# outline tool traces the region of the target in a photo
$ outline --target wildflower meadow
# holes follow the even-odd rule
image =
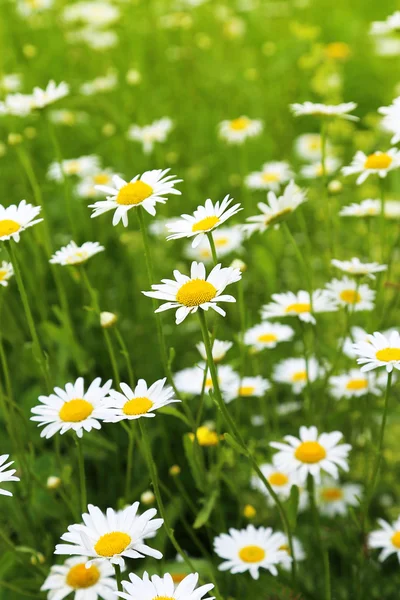
[[[0,0],[0,166],[2,193],[0,201],[0,600],[249,600],[397,600],[400,586],[400,419],[399,398],[400,342],[400,7],[397,1],[329,0]]]

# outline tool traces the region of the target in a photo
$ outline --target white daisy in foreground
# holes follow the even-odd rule
[[[400,140],[400,96],[394,100],[392,105],[385,107],[381,107],[377,110],[380,114],[384,115],[381,124],[385,129],[393,134],[391,141],[392,144],[397,144]],[[400,17],[400,11],[399,14]],[[400,18],[399,21],[400,24]]]
[[[118,594],[118,596],[127,600],[214,600],[214,597],[203,598],[207,593],[214,588],[214,584],[206,584],[196,588],[199,578],[198,573],[190,574],[186,575],[176,586],[172,575],[168,573],[160,577],[156,575],[149,577],[148,573],[144,572],[142,578],[132,573],[129,576],[130,581],[122,581],[124,592]]]
[[[290,107],[294,116],[301,116],[310,115],[325,118],[341,118],[349,120],[357,121],[358,117],[348,114],[357,107],[357,104],[353,102],[342,103],[337,105],[328,105],[306,101],[302,104],[298,103],[291,104]]]
[[[242,209],[240,203],[230,206],[233,200],[228,193],[221,202],[217,201],[214,205],[211,199],[207,199],[204,206],[199,206],[192,215],[182,214],[181,220],[167,223],[167,228],[170,233],[166,240],[194,237],[192,244],[193,247],[198,246],[202,241],[205,235],[223,223]]]
[[[98,600],[98,598],[105,600],[115,600],[116,596],[117,586],[114,576],[114,568],[110,563],[104,562],[86,567],[87,557],[77,556],[66,560],[63,565],[53,565],[48,576],[40,589],[49,592],[48,597],[51,600],[61,600],[70,594],[75,593],[75,600]]]
[[[356,181],[357,184],[361,184],[367,179],[370,174],[377,174],[380,178],[384,178],[392,170],[400,167],[400,151],[394,147],[385,152],[376,152],[367,156],[364,152],[360,151],[356,153],[350,166],[343,167],[342,171],[344,175],[360,174]]]
[[[219,137],[223,139],[230,144],[241,144],[248,138],[257,136],[263,131],[263,123],[261,120],[251,119],[245,115],[232,120],[225,120],[218,124]]]
[[[176,309],[176,323],[180,324],[189,314],[194,313],[200,308],[206,311],[211,308],[223,316],[227,313],[217,304],[221,302],[236,302],[234,297],[222,293],[229,284],[237,282],[241,279],[241,270],[228,267],[223,268],[220,263],[215,266],[206,279],[205,266],[201,263],[193,262],[191,266],[191,277],[181,274],[178,270],[174,271],[175,280],[164,279],[161,284],[151,286],[153,291],[141,293],[147,296],[158,299],[167,301],[154,312],[160,312],[171,309]]]
[[[225,402],[227,403],[236,398],[257,397],[262,398],[271,387],[269,381],[258,375],[258,376],[238,378],[234,383],[233,381],[229,390],[227,388]]]
[[[307,134],[303,134],[297,137],[294,143],[294,147],[297,155],[304,160],[314,162],[320,161],[322,153],[322,139],[320,133],[311,133]],[[326,147],[326,152],[331,152],[331,148],[327,142]]]
[[[107,194],[107,199],[88,206],[94,210],[91,216],[93,218],[111,210],[115,210],[112,223],[115,227],[122,219],[123,226],[127,227],[128,223],[128,211],[133,208],[142,206],[153,217],[156,213],[155,207],[156,203],[165,203],[167,199],[165,196],[169,194],[176,195],[181,195],[180,191],[173,186],[183,180],[177,179],[172,175],[167,175],[170,169],[155,169],[136,176],[128,182],[116,175],[112,178],[114,187],[98,185],[97,189]]]
[[[96,378],[90,385],[85,393],[84,388],[84,380],[81,376],[73,383],[67,383],[64,389],[54,387],[54,393],[49,396],[39,396],[40,405],[31,409],[34,416],[30,420],[38,422],[38,427],[45,426],[41,433],[41,437],[49,438],[59,432],[63,435],[66,431],[73,430],[78,437],[82,437],[84,430],[89,432],[93,429],[101,429],[100,421],[109,415],[104,409],[104,400],[111,388],[112,383],[111,379],[102,385],[101,378]]]
[[[363,218],[374,217],[380,214],[381,210],[381,205],[380,200],[370,199],[366,199],[359,203],[353,203],[349,205],[342,208],[339,213],[340,216],[351,217],[361,217]]]
[[[331,262],[332,265],[344,272],[352,275],[355,277],[366,276],[371,279],[375,279],[375,273],[382,272],[387,270],[387,265],[381,265],[377,262],[367,263],[362,263],[359,258],[355,257],[347,261],[341,261],[336,259],[332,259]]]
[[[0,285],[7,288],[9,279],[13,276],[14,272],[13,269],[12,264],[6,261],[2,261],[2,262],[0,266]]]
[[[124,558],[134,559],[149,556],[158,559],[162,558],[162,553],[146,545],[143,541],[146,537],[151,537],[163,525],[163,519],[152,519],[157,513],[156,509],[150,509],[138,516],[139,501],[120,511],[116,511],[109,507],[105,514],[96,506],[88,504],[88,512],[82,515],[83,524],[75,524],[68,527],[68,532],[60,537],[65,543],[56,545],[55,554],[60,555],[73,555],[84,556],[91,560],[86,563],[87,567],[94,563],[98,565],[105,561],[124,567]]]
[[[246,218],[247,224],[243,225],[244,230],[251,234],[256,231],[263,232],[271,226],[277,227],[281,221],[288,217],[296,208],[307,200],[305,192],[298,187],[292,180],[284,190],[283,195],[278,197],[271,191],[267,194],[268,204],[260,201],[257,205],[262,214]]]
[[[112,185],[112,178],[114,174],[111,169],[103,169],[98,171],[91,173],[85,176],[77,183],[76,187],[76,191],[77,195],[86,198],[91,198],[102,195],[99,191],[96,186],[101,185]]]
[[[295,394],[299,394],[303,391],[307,384],[307,366],[304,358],[289,358],[283,360],[273,367],[272,380],[278,383],[289,384]],[[309,382],[313,382],[318,378],[320,369],[317,361],[314,357],[310,357],[308,361],[308,376]]]
[[[263,568],[269,571],[275,577],[278,573],[277,567],[290,565],[292,559],[286,551],[280,549],[286,542],[284,534],[278,533],[274,533],[271,528],[266,528],[262,527],[256,528],[252,525],[248,525],[247,528],[239,530],[231,528],[228,534],[221,534],[214,539],[214,550],[217,555],[226,560],[218,566],[219,570],[224,571],[228,570],[233,574],[249,571],[253,579],[259,579],[259,569]]]
[[[213,387],[210,372],[204,373],[206,365],[203,363],[191,368],[187,368],[177,372],[174,376],[174,382],[177,389],[182,393],[194,395],[200,395],[204,384],[204,389],[207,394]],[[239,377],[230,365],[218,365],[217,373],[219,386],[222,394],[225,400],[229,401],[231,397],[229,392],[237,382]]]
[[[105,422],[118,422],[126,419],[130,420],[142,417],[155,417],[155,411],[171,403],[180,402],[180,400],[174,398],[174,392],[171,386],[165,386],[166,378],[157,381],[148,388],[146,381],[140,378],[134,390],[125,383],[121,383],[120,387],[123,393],[114,390],[110,390],[109,395],[104,402],[104,406],[109,410],[110,416],[105,419]]]
[[[92,175],[100,171],[100,160],[98,156],[94,155],[90,155],[86,156],[82,156],[77,158],[62,160],[61,163],[57,162],[51,163],[48,170],[47,177],[51,180],[59,182],[63,181],[64,176],[75,176],[84,177]]]
[[[128,139],[142,143],[143,150],[145,154],[149,154],[153,151],[154,145],[157,142],[162,143],[166,141],[168,135],[173,127],[173,123],[171,119],[165,116],[164,118],[157,120],[150,124],[145,126],[132,125],[129,129],[127,135]]]
[[[394,368],[400,370],[400,333],[397,331],[393,331],[386,336],[376,331],[373,335],[368,335],[367,340],[359,342],[353,345],[354,352],[358,357],[356,362],[362,366],[361,371],[366,372],[384,366],[389,374]]]
[[[41,206],[34,206],[23,200],[17,205],[11,205],[6,207],[0,204],[0,241],[12,239],[16,242],[19,242],[21,232],[34,225],[44,220],[35,218],[40,214]]]
[[[243,340],[245,345],[249,345],[258,350],[268,349],[276,347],[278,343],[291,340],[294,335],[294,331],[291,327],[277,323],[273,323],[266,321],[247,330],[244,334],[244,338]]]
[[[303,546],[299,539],[295,537],[292,537],[293,554],[296,561],[297,562],[305,560],[306,556]],[[291,556],[290,551],[289,541],[286,535],[282,531],[282,535],[285,537],[285,542],[279,549],[287,552],[289,556]],[[289,570],[289,566],[285,564],[283,567],[285,570]]]
[[[263,165],[260,171],[250,173],[245,179],[245,184],[248,188],[258,190],[268,190],[279,191],[280,185],[288,181],[294,176],[288,163],[283,161],[280,162],[270,162]]]
[[[360,397],[370,393],[378,396],[382,393],[377,383],[376,379],[373,375],[367,376],[363,372],[358,369],[351,369],[349,372],[344,374],[330,377],[329,382],[331,395],[338,399],[356,397]]]
[[[314,426],[308,427],[300,426],[299,438],[289,435],[285,436],[284,439],[287,443],[271,442],[270,445],[279,451],[274,455],[274,463],[280,469],[297,474],[300,483],[305,482],[309,473],[318,483],[320,480],[321,472],[326,472],[337,480],[339,473],[338,467],[346,471],[349,469],[347,459],[348,454],[352,447],[348,444],[338,444],[344,435],[341,432],[335,431],[331,433],[326,433],[318,434],[318,429]]]
[[[223,341],[215,339],[213,342],[212,350],[212,354],[214,362],[217,363],[221,361],[225,356],[228,350],[233,346],[233,342],[227,341]],[[204,343],[200,341],[196,346],[202,358],[206,361],[207,357]]]
[[[243,235],[240,226],[233,226],[229,227],[218,227],[212,230],[212,235],[217,256],[220,259],[230,254],[230,253],[239,251],[243,248],[241,246],[243,239]],[[186,247],[185,245],[184,252],[185,256],[192,260],[195,260],[207,263],[213,260],[212,253],[208,237],[204,236],[199,244],[194,248],[190,242]]]
[[[373,531],[369,534],[368,541],[368,546],[373,549],[380,549],[382,550],[379,555],[379,560],[382,562],[393,554],[396,554],[400,564],[400,517],[391,524],[382,519],[378,519],[378,522],[381,527],[381,529]]]
[[[85,262],[94,255],[105,250],[105,248],[97,242],[86,242],[79,247],[73,240],[68,245],[55,252],[49,262],[53,264],[59,264],[64,266],[81,264]]]
[[[333,301],[326,290],[314,290],[312,293],[312,312],[311,314],[311,307],[310,296],[308,292],[303,290],[295,293],[291,292],[272,294],[272,302],[263,306],[261,313],[263,319],[292,316],[297,316],[300,320],[314,324],[316,323],[313,313],[331,312],[337,310],[337,303]]]
[[[338,515],[345,516],[348,512],[348,507],[355,507],[359,505],[363,490],[361,485],[350,483],[340,483],[330,477],[324,476],[321,482],[316,488],[316,503],[321,513],[328,517],[334,517]]]
[[[277,468],[275,464],[264,463],[264,464],[259,465],[260,470],[271,486],[274,492],[278,495],[281,500],[288,500],[292,486],[297,484],[296,476],[288,471],[283,471]],[[267,499],[269,506],[274,506],[274,501],[265,485],[258,476],[254,474],[251,479],[251,487],[261,492]]]
[[[400,27],[400,11],[395,11],[392,15],[388,16],[385,21],[378,21],[372,22],[370,31],[373,35],[377,35],[398,34]]]
[[[367,284],[359,284],[353,279],[344,276],[341,280],[335,279],[326,284],[326,290],[331,301],[343,307],[348,307],[352,310],[356,311],[373,310],[374,308],[375,291],[370,288]]]
[[[337,159],[338,158],[330,157],[325,158],[325,174],[322,163],[318,161],[308,165],[304,165],[300,170],[301,176],[307,179],[313,179],[321,177],[325,175],[330,175],[338,170],[342,162]]]
[[[32,94],[34,106],[36,108],[43,108],[53,103],[69,94],[69,87],[67,83],[63,82],[56,84],[52,79],[48,84],[44,90],[38,87],[35,87]]]
[[[9,482],[20,481],[19,477],[15,476],[16,469],[9,469],[10,466],[13,465],[13,461],[6,462],[9,458],[9,454],[5,454],[0,456],[0,484]],[[13,494],[7,490],[0,488],[0,495],[12,496]]]

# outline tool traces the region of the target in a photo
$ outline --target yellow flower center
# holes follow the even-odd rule
[[[171,573],[171,577],[172,577],[174,583],[179,583],[185,578],[187,574],[185,573]]]
[[[97,567],[93,565],[86,569],[85,563],[80,563],[73,566],[69,571],[66,578],[66,584],[75,589],[84,588],[82,589],[88,588],[96,584],[100,577],[100,572]]]
[[[309,150],[314,150],[312,151],[320,150],[322,146],[321,140],[319,136],[312,138],[308,141],[308,146]]]
[[[347,390],[359,390],[366,389],[368,386],[368,381],[365,379],[352,379],[347,382],[346,387]]]
[[[339,500],[342,499],[343,495],[343,491],[339,488],[333,487],[329,487],[331,488],[324,488],[321,492],[321,497],[323,501],[328,502],[334,502]]]
[[[205,426],[199,426],[196,431],[196,437],[198,442],[200,446],[214,446],[219,443],[219,439],[218,434],[214,431]],[[192,433],[188,435],[193,442],[194,439],[194,434]]]
[[[292,382],[297,382],[306,381],[307,379],[307,373],[304,369],[304,371],[299,371],[293,374],[291,378]]]
[[[265,224],[268,225],[276,224],[283,220],[285,216],[293,212],[293,208],[287,208],[265,219]]]
[[[225,237],[221,237],[214,240],[214,242],[216,247],[222,247],[227,245],[229,241],[229,238]]]
[[[391,156],[385,153],[375,153],[368,156],[364,164],[364,169],[377,169],[377,170],[389,168],[393,160]]]
[[[353,290],[349,289],[351,290],[343,290],[340,294],[340,299],[349,304],[355,304],[361,301],[361,296],[357,291]]]
[[[400,360],[400,348],[386,348],[376,352],[376,359],[377,359],[384,362],[396,361]]]
[[[309,303],[294,303],[286,307],[285,312],[288,313],[295,313],[299,314],[309,312],[311,307]]]
[[[191,307],[198,306],[204,303],[209,302],[216,296],[217,290],[211,283],[201,279],[195,279],[187,282],[179,289],[175,300],[186,307]]]
[[[262,335],[258,336],[257,341],[263,343],[268,343],[277,341],[278,337],[274,334],[270,334],[266,333],[267,334],[260,334]]]
[[[307,441],[302,443],[296,448],[295,455],[296,459],[304,463],[312,464],[322,461],[326,456],[326,452],[322,445],[315,441]]]
[[[169,596],[157,596],[152,599],[153,600],[176,600],[173,597]]]
[[[7,274],[7,271],[5,270],[0,270],[0,281],[4,280]]]
[[[213,383],[212,384],[212,380],[211,378],[207,378],[205,384],[206,388],[212,387]]]
[[[236,131],[243,130],[247,128],[249,124],[249,119],[246,117],[240,117],[236,119],[235,119],[230,122],[230,128]]]
[[[141,415],[146,413],[150,410],[154,403],[146,397],[136,397],[138,398],[133,398],[124,404],[123,409],[124,414],[131,416],[134,415]]]
[[[4,236],[10,235],[19,231],[21,226],[20,225],[20,224],[13,220],[7,219],[3,219],[5,220],[0,220],[0,238]]]
[[[210,250],[206,249],[202,249],[200,252],[200,256],[204,259],[207,259],[211,257],[212,255]]]
[[[140,180],[136,180],[138,181],[128,183],[120,189],[116,198],[116,202],[121,205],[135,205],[139,204],[145,200],[152,195],[153,189],[151,186]]]
[[[219,218],[216,216],[209,216],[199,221],[192,226],[192,232],[202,231],[206,231],[212,228],[213,227],[219,222]]]
[[[278,550],[287,552],[289,555],[291,554],[289,545],[287,544],[282,544],[278,549]]]
[[[67,263],[72,265],[77,264],[84,262],[88,259],[88,255],[87,251],[76,251],[73,255],[69,256],[66,260]]]
[[[271,474],[268,478],[269,483],[274,486],[282,486],[286,485],[289,481],[289,478],[284,473],[278,472],[276,472]]]
[[[254,386],[241,386],[239,389],[239,395],[242,396],[250,396],[254,394],[255,388]]]
[[[103,174],[102,173],[95,175],[93,178],[93,182],[97,185],[102,185],[107,184],[110,180],[110,176],[107,174]]]
[[[250,545],[242,548],[239,552],[239,558],[243,561],[247,563],[254,563],[262,561],[266,557],[266,553],[264,549],[258,546],[254,545]]]
[[[270,172],[271,173],[263,173],[261,177],[264,182],[267,183],[279,182],[280,181],[280,177],[279,174]]]
[[[350,54],[350,49],[347,43],[341,42],[334,42],[329,44],[325,48],[325,52],[328,58],[342,60],[344,60],[348,58]]]
[[[66,174],[75,175],[73,174],[78,174],[80,170],[80,165],[79,161],[70,161],[72,162],[68,163],[64,166],[64,170]]]
[[[396,531],[391,538],[391,541],[392,543],[395,547],[400,549],[400,531]]]
[[[80,422],[84,420],[90,416],[94,409],[93,405],[89,402],[83,399],[74,399],[64,403],[62,407],[59,412],[59,416],[62,421],[75,423]]]
[[[111,557],[115,555],[121,554],[129,545],[132,541],[130,536],[126,533],[116,531],[118,532],[112,532],[102,535],[97,542],[94,547],[95,552],[100,556],[107,557]]]

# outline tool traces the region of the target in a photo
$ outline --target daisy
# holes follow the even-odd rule
[[[89,114],[83,111],[75,111],[63,109],[55,109],[49,112],[49,117],[52,122],[58,125],[64,125],[72,127],[76,125],[87,123],[89,120]]]
[[[218,124],[219,137],[229,144],[242,144],[247,138],[259,136],[263,129],[263,123],[261,120],[251,119],[245,115],[232,120],[225,120]]]
[[[0,88],[1,92],[8,93],[12,93],[17,92],[21,89],[22,85],[22,76],[18,73],[12,73],[8,74],[5,74],[0,77]]]
[[[322,139],[320,133],[311,133],[307,134],[303,134],[297,137],[294,143],[295,152],[300,158],[306,161],[316,162],[321,160],[322,150]],[[326,147],[326,151],[327,153],[331,152],[331,148],[327,142]]]
[[[349,120],[357,121],[358,117],[348,114],[357,107],[357,104],[353,102],[343,103],[336,105],[328,105],[306,101],[302,104],[298,103],[291,104],[290,107],[294,116],[312,115],[324,118],[341,118]]]
[[[178,270],[174,271],[175,280],[164,279],[161,284],[152,285],[153,292],[141,292],[146,296],[167,301],[154,312],[161,312],[170,309],[176,309],[176,324],[180,324],[189,314],[194,313],[200,308],[206,311],[211,308],[223,316],[227,315],[217,302],[236,302],[234,297],[222,293],[229,284],[237,282],[241,279],[241,270],[228,267],[223,268],[220,263],[214,267],[206,279],[205,266],[201,263],[193,262],[191,266],[191,277],[181,274]]]
[[[33,108],[33,99],[32,95],[17,93],[13,94],[8,94],[3,101],[0,102],[0,115],[10,115],[15,116],[24,117],[30,114]]]
[[[85,393],[84,388],[84,380],[81,376],[73,383],[67,383],[64,389],[54,387],[54,393],[49,396],[38,396],[41,404],[31,409],[34,415],[31,421],[37,421],[39,427],[45,426],[41,433],[41,437],[49,438],[59,432],[63,434],[67,431],[71,430],[75,431],[78,437],[82,437],[84,430],[90,433],[91,429],[101,429],[100,421],[109,415],[104,409],[104,401],[112,385],[111,379],[101,385],[101,378],[96,378],[90,385]]]
[[[108,561],[114,565],[125,566],[124,558],[142,558],[147,555],[157,559],[163,558],[161,552],[146,545],[143,540],[150,536],[162,526],[164,519],[152,519],[157,513],[156,509],[149,509],[139,516],[137,513],[140,502],[136,502],[121,511],[116,511],[109,507],[105,514],[96,506],[88,504],[88,512],[82,515],[83,524],[75,524],[68,527],[68,532],[62,535],[61,540],[68,543],[56,544],[55,555],[76,555],[86,557],[90,559],[86,564],[87,568],[92,564],[98,565]]]
[[[373,549],[383,549],[379,555],[379,559],[382,563],[386,559],[393,554],[396,554],[400,564],[400,517],[391,524],[382,519],[378,519],[378,522],[381,528],[370,533],[368,539],[368,546]]]
[[[72,175],[81,177],[85,177],[94,174],[100,170],[100,160],[98,156],[94,155],[89,155],[73,159],[62,160],[61,163],[57,162],[54,162],[50,164],[47,175],[48,179],[53,180],[58,182],[63,181],[65,175],[70,176]]]
[[[283,471],[277,468],[275,464],[264,463],[259,466],[260,470],[271,486],[273,490],[281,500],[285,501],[289,498],[291,489],[293,485],[297,485],[297,480],[294,474],[287,471]],[[265,485],[258,476],[254,474],[251,479],[251,487],[259,491],[267,498],[268,503],[271,508],[274,504],[274,501]]]
[[[375,279],[375,273],[381,272],[387,270],[387,265],[381,265],[377,262],[369,263],[362,263],[357,257],[353,257],[353,258],[347,261],[342,261],[335,259],[331,259],[331,264],[342,271],[350,274],[356,277],[362,276],[366,276],[371,279]]]
[[[291,358],[283,360],[273,367],[272,380],[278,383],[289,384],[295,394],[299,394],[303,391],[307,384],[307,366],[304,358]],[[320,369],[317,360],[311,356],[308,360],[308,376],[309,382],[313,382],[318,378]]]
[[[142,127],[133,124],[129,129],[127,135],[128,139],[142,143],[144,153],[148,154],[152,152],[154,147],[154,143],[157,142],[162,143],[166,141],[168,135],[173,127],[173,123],[171,119],[165,116],[164,118],[157,120],[150,124]]]
[[[342,484],[330,477],[324,476],[320,484],[316,488],[316,502],[321,514],[331,518],[338,515],[345,516],[348,512],[348,507],[355,507],[359,505],[363,489],[361,485],[350,483],[346,483]]]
[[[389,199],[385,201],[384,210],[384,214],[386,218],[391,219],[399,219],[400,217],[400,202],[395,200],[391,200]]]
[[[35,108],[43,108],[53,103],[69,94],[69,87],[67,83],[63,82],[56,84],[52,79],[44,90],[38,87],[34,87],[32,95]]]
[[[234,382],[232,382],[232,387],[226,391],[227,397],[224,401],[227,403],[238,397],[263,397],[267,391],[271,388],[269,381],[258,375],[253,377],[245,377],[239,378]]]
[[[297,474],[300,483],[305,482],[309,473],[319,484],[321,471],[327,473],[337,480],[339,467],[346,471],[349,469],[347,459],[348,454],[351,449],[351,445],[347,444],[337,444],[344,435],[340,432],[336,431],[329,433],[318,434],[318,429],[314,426],[308,427],[302,426],[299,433],[300,439],[290,435],[283,437],[287,443],[271,442],[270,445],[279,451],[274,456],[274,464],[280,469]]]
[[[243,234],[239,226],[234,226],[230,227],[219,227],[213,230],[212,236],[218,258],[222,258],[230,254],[230,253],[239,251],[242,249],[241,245],[243,238]],[[203,238],[199,244],[194,248],[192,244],[190,243],[185,247],[184,252],[187,257],[191,259],[207,263],[212,261],[213,257],[208,238],[204,235]]]
[[[105,250],[106,249],[97,242],[86,242],[79,247],[73,240],[68,245],[55,252],[49,262],[53,264],[59,264],[64,266],[81,264],[85,262],[94,255]]]
[[[79,196],[87,198],[92,198],[97,196],[101,196],[101,192],[97,190],[96,186],[101,185],[112,185],[112,181],[113,173],[111,169],[104,169],[96,172],[90,173],[82,178],[78,183],[76,187],[76,191]]]
[[[392,15],[388,16],[385,21],[380,21],[372,22],[370,32],[374,35],[385,35],[394,33],[397,34],[400,28],[400,11],[395,11]]]
[[[117,87],[118,83],[118,79],[117,72],[110,69],[106,75],[98,77],[91,81],[86,82],[80,86],[80,92],[84,95],[89,96],[111,91]]]
[[[298,538],[292,536],[292,542],[293,552],[296,562],[305,560],[306,556],[303,546]],[[289,541],[286,535],[282,532],[281,532],[285,539],[285,543],[278,549],[287,552],[289,556],[291,556],[290,552],[290,548]],[[286,565],[282,565],[285,570],[289,569],[288,565],[284,564]]]
[[[363,328],[356,326],[352,326],[350,332],[350,336],[345,339],[343,346],[343,352],[348,358],[355,359],[357,355],[354,349],[354,343],[364,342],[368,342],[369,333]]]
[[[365,374],[358,369],[351,369],[348,373],[330,377],[329,382],[330,388],[330,392],[336,399],[356,397],[360,397],[370,393],[371,394],[379,396],[381,392],[380,388],[378,387],[376,377],[372,376],[367,377]]]
[[[364,372],[385,366],[388,373],[392,372],[393,368],[400,370],[400,335],[398,331],[392,331],[388,337],[376,331],[373,335],[368,335],[367,341],[361,341],[353,345],[354,352],[358,356],[357,363],[363,365],[360,370]]]
[[[54,0],[17,0],[16,6],[19,13],[24,17],[29,17],[41,11],[50,9],[53,6]]]
[[[325,175],[329,175],[337,171],[340,166],[341,162],[337,158],[331,157],[327,157],[325,160],[325,174],[322,163],[318,161],[308,165],[301,167],[300,172],[301,176],[307,179],[312,179],[321,177]]]
[[[282,184],[290,180],[293,176],[293,174],[288,163],[282,161],[280,162],[272,162],[266,163],[262,166],[262,170],[258,172],[251,172],[245,179],[245,184],[248,188],[258,190],[267,190],[278,191],[281,184]]]
[[[7,288],[9,279],[13,276],[14,272],[13,269],[12,264],[6,261],[2,261],[2,262],[0,266],[0,285]]]
[[[266,321],[247,330],[244,334],[244,338],[243,340],[245,345],[249,345],[258,350],[262,350],[266,348],[275,348],[279,342],[292,340],[295,331],[290,327],[286,325],[282,325],[277,323],[273,323]]]
[[[117,586],[114,576],[114,568],[110,563],[104,562],[86,567],[87,558],[83,556],[77,556],[66,560],[63,565],[53,565],[48,576],[40,589],[49,592],[48,597],[51,600],[61,600],[70,594],[75,593],[75,600],[98,600],[98,598],[105,600],[115,600],[116,596]]]
[[[201,363],[195,367],[183,369],[174,375],[174,382],[177,389],[183,393],[193,395],[200,395],[204,383],[205,387],[205,392],[208,393],[213,387],[211,376],[208,370],[204,381],[204,371],[206,367],[205,363]],[[226,402],[229,400],[231,387],[236,384],[239,376],[230,365],[218,365],[217,373],[220,390]]]
[[[350,166],[343,167],[342,172],[345,175],[360,174],[356,181],[357,184],[361,184],[367,179],[370,174],[377,174],[381,179],[387,176],[388,172],[399,167],[400,165],[400,151],[395,148],[391,148],[386,152],[376,152],[367,156],[364,152],[360,151],[356,153]]]
[[[127,600],[153,600],[157,599],[172,600],[208,600],[214,600],[214,597],[203,598],[210,590],[214,588],[214,584],[207,584],[200,587],[196,588],[199,578],[198,573],[190,574],[186,575],[176,586],[173,577],[170,573],[164,574],[162,578],[155,574],[150,578],[147,572],[145,571],[142,578],[132,573],[129,576],[130,582],[126,581],[122,582],[124,592],[118,594],[118,596]]]
[[[221,361],[225,356],[228,350],[233,346],[233,342],[227,341],[222,341],[215,339],[213,342],[212,350],[212,354],[214,362],[217,363]],[[204,343],[202,342],[195,345],[200,354],[202,358],[206,361],[207,357]]]
[[[335,279],[325,285],[328,294],[328,298],[333,302],[343,307],[351,307],[351,310],[358,311],[369,310],[373,310],[374,308],[375,291],[369,288],[368,284],[358,284],[356,281],[345,276],[341,280]]]
[[[110,26],[116,22],[120,17],[120,9],[108,2],[98,0],[96,1],[82,1],[66,5],[62,13],[63,20],[68,23],[84,23],[89,26],[96,29],[97,34],[97,28],[100,28]]]
[[[240,203],[230,206],[233,200],[228,193],[221,202],[217,201],[214,205],[211,199],[207,199],[204,206],[199,206],[192,215],[182,214],[181,220],[166,224],[170,234],[166,240],[194,237],[192,245],[195,248],[201,243],[206,234],[218,227],[228,219],[242,210]]]
[[[302,321],[315,324],[316,320],[311,312],[310,294],[306,291],[300,291],[296,293],[291,292],[271,294],[273,302],[263,306],[261,314],[263,319],[291,316],[296,316]],[[333,301],[326,290],[314,290],[312,293],[312,313],[331,312],[337,310],[337,303]]]
[[[379,215],[381,212],[381,205],[380,200],[366,199],[359,203],[353,203],[350,205],[342,208],[339,213],[340,216],[351,217],[371,217]]]
[[[280,533],[274,533],[271,528],[266,528],[262,527],[256,528],[252,525],[248,525],[246,529],[238,530],[230,527],[228,534],[221,534],[214,539],[214,550],[219,557],[226,559],[217,567],[222,571],[228,570],[233,574],[249,571],[253,579],[259,579],[259,569],[263,568],[269,571],[275,577],[278,573],[277,566],[289,566],[292,560],[286,551],[280,549],[285,543],[285,536]]]
[[[115,210],[114,216],[112,222],[115,227],[122,219],[123,226],[127,227],[128,223],[128,212],[131,208],[142,206],[147,212],[153,216],[156,214],[155,206],[158,202],[164,204],[168,198],[164,197],[169,194],[176,195],[181,195],[180,191],[174,188],[174,185],[182,181],[171,175],[166,175],[170,169],[155,169],[157,170],[147,171],[141,175],[137,175],[128,182],[116,175],[112,179],[114,187],[98,185],[97,189],[107,194],[107,199],[88,206],[94,210],[91,216],[93,218],[111,210]]]
[[[11,469],[7,470],[13,463],[15,461],[6,462],[9,458],[9,454],[5,454],[0,456],[0,483],[12,482],[16,481],[20,481],[19,477],[15,476],[16,469]],[[0,489],[0,495],[12,496],[13,494],[10,492],[1,488]]]
[[[174,392],[171,386],[165,386],[166,378],[155,381],[149,388],[145,380],[139,379],[134,391],[125,383],[121,383],[120,387],[123,393],[110,389],[109,394],[104,403],[105,408],[109,409],[111,416],[106,418],[104,422],[118,422],[126,419],[130,420],[142,417],[155,417],[155,411],[172,403],[181,402],[174,397]]]
[[[0,204],[0,241],[12,239],[16,242],[19,242],[20,238],[20,233],[29,227],[30,227],[44,220],[35,218],[40,214],[41,206],[34,206],[23,200],[17,205],[11,205],[7,207]]]
[[[380,114],[384,115],[381,124],[385,129],[393,134],[391,141],[392,144],[397,144],[400,140],[400,96],[394,100],[392,105],[385,107],[381,107],[377,110]],[[400,11],[399,13],[398,13],[400,18]]]

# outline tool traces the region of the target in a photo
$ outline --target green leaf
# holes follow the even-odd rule
[[[227,433],[224,433],[223,436],[226,442],[237,452],[243,455],[247,455],[247,453],[243,447],[239,444],[236,441],[231,434]]]
[[[204,487],[202,475],[195,455],[195,446],[194,441],[192,441],[189,435],[185,435],[183,439],[185,454],[188,461],[192,476],[198,489],[204,493]]]
[[[185,423],[188,427],[192,427],[189,421],[185,415],[177,410],[177,409],[170,407],[164,407],[158,411],[159,413],[175,417],[175,418],[179,419]]]
[[[288,517],[291,531],[295,529],[297,521],[298,508],[299,502],[299,489],[295,484],[291,488],[290,494],[288,502]]]
[[[219,495],[219,490],[217,489],[212,492],[212,493],[205,501],[203,507],[199,512],[193,524],[193,529],[197,529],[203,526],[208,520],[212,512]]]

